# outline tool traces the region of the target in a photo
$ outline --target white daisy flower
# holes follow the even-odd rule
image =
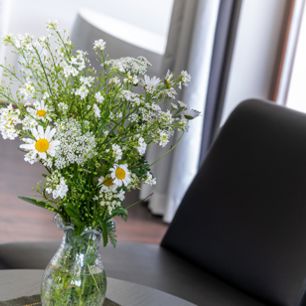
[[[28,107],[27,110],[33,117],[39,119],[43,120],[47,119],[48,115],[48,110],[47,106],[46,106],[44,101],[40,101],[42,102],[35,102],[33,106],[34,106],[34,108]]]
[[[116,185],[111,177],[107,176],[106,177],[102,176],[98,179],[98,182],[101,187],[100,188],[102,192],[115,191],[117,189],[117,185]]]
[[[111,178],[113,179],[113,183],[118,186],[121,187],[119,186],[125,185],[125,186],[129,185],[130,181],[131,181],[131,177],[130,173],[126,164],[122,164],[118,165],[116,164],[110,169],[111,173]]]
[[[49,125],[44,132],[44,130],[42,126],[38,126],[38,128],[33,128],[31,131],[34,138],[35,139],[27,138],[21,139],[26,143],[20,145],[20,148],[26,151],[31,152],[33,153],[31,156],[32,156],[32,160],[33,160],[34,153],[41,159],[44,160],[48,159],[47,158],[47,154],[51,156],[55,156],[56,150],[60,142],[57,140],[52,140],[52,139],[56,132],[55,128],[51,129]],[[31,155],[26,155],[29,157]]]

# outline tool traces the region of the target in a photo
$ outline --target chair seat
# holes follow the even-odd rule
[[[104,250],[102,255],[106,270],[108,276],[149,286],[169,293],[185,299],[198,305],[221,306],[257,306],[264,305],[246,294],[222,281],[203,270],[157,245],[126,243],[119,242],[116,248],[109,247]],[[51,258],[59,246],[59,242],[27,242],[23,243],[11,243],[1,245],[0,252],[0,269],[44,269]]]

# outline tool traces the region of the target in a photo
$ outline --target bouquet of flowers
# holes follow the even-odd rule
[[[29,35],[14,37],[8,34],[4,39],[4,44],[12,48],[18,57],[19,70],[9,65],[1,65],[3,75],[7,81],[0,86],[0,98],[7,102],[0,110],[0,131],[4,139],[14,139],[18,137],[22,142],[19,148],[25,152],[24,160],[31,164],[39,162],[45,167],[44,180],[38,184],[37,189],[41,196],[37,199],[25,197],[21,198],[60,215],[63,221],[74,225],[75,230],[81,232],[86,228],[102,230],[105,246],[109,240],[115,242],[111,221],[114,216],[127,217],[127,210],[122,204],[127,191],[140,187],[142,183],[155,184],[155,180],[150,171],[150,165],[144,156],[149,145],[156,144],[165,147],[176,130],[185,131],[189,120],[198,114],[194,111],[189,111],[184,103],[176,100],[177,90],[188,84],[190,77],[186,70],[176,77],[169,71],[163,79],[146,75],[150,63],[143,57],[110,59],[105,51],[106,42],[101,39],[94,42],[93,47],[101,69],[97,70],[90,63],[86,52],[80,50],[74,51],[71,41],[65,31],[60,31],[54,21],[47,24],[48,36],[35,39]],[[18,88],[13,91],[11,83],[18,83]]]
[[[100,69],[95,69],[89,60],[86,52],[74,49],[67,33],[59,30],[56,23],[51,22],[47,25],[48,35],[36,39],[29,35],[17,36],[7,35],[3,41],[18,57],[18,69],[10,65],[1,65],[4,80],[0,86],[0,97],[5,101],[0,109],[0,132],[4,139],[21,139],[20,149],[24,151],[24,160],[31,164],[40,163],[45,167],[44,179],[37,184],[38,198],[20,197],[24,200],[55,213],[61,218],[63,225],[73,229],[73,235],[69,234],[70,243],[75,247],[62,246],[53,262],[55,268],[46,273],[42,296],[44,305],[100,305],[105,295],[105,277],[103,269],[97,266],[97,256],[92,233],[87,237],[91,230],[102,234],[104,245],[116,242],[115,227],[112,220],[116,216],[127,219],[127,208],[123,204],[126,192],[140,187],[144,183],[152,185],[156,183],[145,155],[149,146],[155,144],[165,148],[176,131],[185,132],[189,120],[198,115],[196,111],[188,110],[185,104],[177,99],[177,91],[188,84],[191,76],[184,70],[176,77],[169,71],[163,79],[146,75],[150,63],[143,57],[110,59],[105,50],[106,43],[101,39],[94,42],[93,47]],[[175,146],[169,146],[168,151],[172,150]],[[75,268],[79,259],[79,269]]]

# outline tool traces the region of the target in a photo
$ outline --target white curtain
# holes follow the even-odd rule
[[[196,109],[202,112],[204,111],[210,67],[219,8],[220,4],[220,0],[176,0],[174,4],[163,71],[165,72],[170,69],[177,73],[181,70],[186,68],[192,76],[192,81],[190,85],[184,92],[181,99],[191,108]],[[150,200],[149,207],[154,214],[163,215],[164,222],[171,222],[172,219],[187,189],[198,170],[203,121],[203,117],[198,117],[191,122],[189,129],[174,152],[155,165],[152,170],[157,179],[157,184],[153,189],[148,187],[142,188],[141,197],[144,198],[153,191],[153,194]],[[149,154],[148,158],[152,161],[162,154],[161,150],[154,147]]]
[[[6,35],[8,31],[8,27],[10,11],[10,1],[8,0],[0,0],[0,37],[1,39]],[[0,62],[2,65],[4,58],[4,52],[3,45],[4,44],[0,43]],[[1,77],[1,71],[0,73],[0,79]]]

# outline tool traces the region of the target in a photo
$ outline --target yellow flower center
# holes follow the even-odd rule
[[[117,179],[122,180],[124,180],[126,176],[126,172],[123,168],[119,167],[115,170],[115,175]]]
[[[41,110],[37,110],[36,115],[37,113],[37,116],[41,117],[45,117],[46,114],[46,110],[40,109]]]
[[[35,144],[35,149],[39,152],[43,153],[47,151],[48,150],[50,145],[48,140],[44,138],[40,138],[42,139],[38,139]]]
[[[103,181],[103,185],[107,186],[108,187],[112,186],[113,185],[113,181],[112,178],[107,178]]]

